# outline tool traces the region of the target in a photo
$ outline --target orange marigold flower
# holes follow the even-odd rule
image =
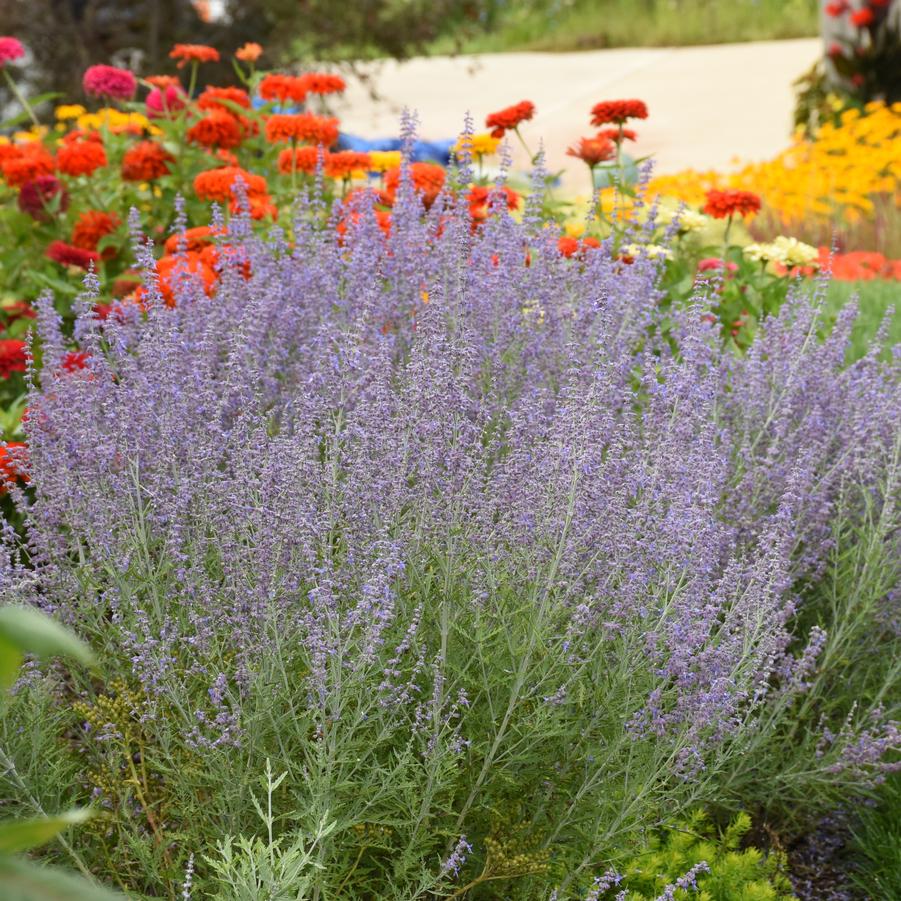
[[[13,372],[26,372],[26,342],[22,340],[10,339],[0,339],[0,379],[8,379]]]
[[[99,168],[106,166],[108,161],[105,150],[102,144],[95,141],[75,141],[62,144],[57,153],[57,163],[59,170],[70,176],[91,175]]]
[[[245,62],[256,62],[263,53],[263,48],[259,43],[251,42],[247,42],[236,50],[234,55],[239,60]]]
[[[97,251],[99,242],[105,237],[115,232],[121,226],[121,220],[114,214],[99,210],[87,210],[81,214],[73,229],[71,242],[73,246],[86,250]],[[116,247],[107,247],[102,253],[103,258],[109,259],[116,255]]]
[[[174,162],[174,157],[161,145],[153,141],[142,141],[135,144],[127,150],[122,159],[121,173],[124,180],[141,182],[152,181],[170,173],[169,163]]]
[[[255,196],[267,195],[268,189],[266,181],[263,177],[249,172],[239,167],[228,166],[205,171],[198,174],[194,179],[194,188],[198,198],[210,201],[228,202],[233,200],[233,188],[239,179],[244,182],[248,198]]]
[[[189,252],[200,252],[206,247],[214,243],[216,237],[225,233],[224,229],[218,229],[208,226],[201,226],[188,229],[184,232],[169,236],[165,242],[164,249],[166,254],[174,254],[179,251],[180,245],[184,245],[184,249]]]
[[[278,166],[280,173],[290,175],[293,170],[310,174],[314,174],[319,164],[320,153],[325,167],[330,153],[322,146],[303,146],[293,149],[285,149],[278,156]]]
[[[199,44],[175,44],[169,54],[170,58],[179,60],[178,64],[178,68],[182,68],[190,62],[202,63],[207,62],[217,62],[220,58],[220,54],[215,48]]]
[[[514,130],[524,121],[531,120],[535,112],[535,105],[530,101],[522,101],[514,105],[488,115],[485,121],[486,127],[491,128],[493,138],[503,138],[507,130]]]
[[[744,217],[759,211],[761,207],[761,198],[752,192],[740,190],[711,190],[707,192],[706,203],[703,208],[703,212],[717,219],[727,218],[737,214]]]
[[[634,142],[637,138],[636,131],[626,128],[605,128],[598,131],[595,137],[598,139],[605,139],[615,143],[619,143],[624,140],[628,140]]]
[[[266,120],[265,135],[267,140],[273,143],[293,140],[330,146],[338,140],[338,119],[327,117],[323,117],[310,113],[298,114],[273,114]]]
[[[288,75],[277,73],[272,73],[265,76],[261,81],[258,89],[261,97],[265,100],[270,101],[303,103],[306,98],[307,91],[306,83],[302,77]]]
[[[646,119],[648,115],[648,110],[646,105],[642,100],[622,100],[606,101],[595,104],[591,111],[591,124],[596,127],[608,124],[621,125],[629,119]]]
[[[330,153],[325,163],[325,173],[329,178],[342,179],[351,177],[355,170],[367,170],[370,164],[370,158],[368,153],[347,150],[334,153]]]
[[[346,83],[344,79],[338,75],[327,73],[306,73],[300,77],[304,84],[307,92],[320,95],[324,95],[334,93],[342,93],[346,88]]]
[[[434,203],[443,188],[446,176],[444,168],[436,164],[419,162],[410,164],[408,168],[410,179],[416,192],[421,195],[424,204],[428,209]],[[385,189],[390,201],[392,202],[400,183],[402,169],[398,166],[385,172]]]
[[[0,445],[0,495],[8,492],[9,484],[18,481],[29,483],[29,478],[27,473],[28,449],[24,442],[14,441],[8,441]]]
[[[236,117],[221,109],[213,109],[205,116],[197,121],[187,130],[186,135],[188,141],[210,148],[230,148],[238,146],[244,139],[244,130]]]
[[[18,154],[2,163],[2,170],[4,178],[10,186],[18,187],[43,175],[50,175],[56,170],[56,161],[43,145],[38,142],[31,142],[20,146]]]
[[[581,138],[578,145],[567,149],[567,155],[580,159],[592,169],[599,164],[613,158],[616,154],[616,148],[613,142],[605,138]]]

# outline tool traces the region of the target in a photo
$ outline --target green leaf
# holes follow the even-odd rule
[[[0,856],[0,881],[4,901],[125,901],[124,896],[110,891],[79,877],[54,868],[44,867],[13,857]]]
[[[81,290],[80,286],[74,285],[59,278],[43,272],[33,272],[29,275],[34,279],[42,283],[58,292],[75,296],[79,294]]]
[[[47,843],[68,827],[85,822],[92,815],[88,809],[74,809],[52,817],[42,817],[30,819],[0,821],[0,853],[9,853],[29,850]]]
[[[94,666],[95,660],[89,647],[61,625],[49,617],[32,608],[19,606],[8,606],[0,609],[0,638],[21,652],[35,654],[41,657],[54,656],[58,655],[72,658],[88,666]]]
[[[12,686],[16,679],[24,656],[16,644],[0,635],[0,693]]]

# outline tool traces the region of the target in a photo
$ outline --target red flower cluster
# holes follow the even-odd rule
[[[616,146],[613,141],[606,138],[596,137],[598,138],[584,138],[580,139],[578,146],[568,148],[566,153],[583,161],[592,169],[600,163],[613,159],[616,155]]]
[[[161,145],[153,141],[141,141],[128,149],[123,156],[121,170],[122,178],[127,181],[145,182],[154,180],[170,173],[169,164],[174,162],[174,157]]]
[[[598,239],[590,236],[580,240],[576,238],[568,236],[561,236],[558,240],[558,250],[562,256],[566,257],[581,256],[589,249],[599,249],[601,245]]]
[[[518,209],[521,203],[521,196],[514,190],[506,186],[496,187],[497,186],[476,185],[470,189],[467,198],[470,215],[473,221],[473,225],[477,226],[487,219],[493,196],[501,196],[509,212]]]
[[[69,203],[69,195],[62,183],[53,175],[42,175],[31,181],[27,182],[21,187],[18,200],[19,208],[36,220],[45,222],[51,220],[54,206],[57,212],[65,212]]]
[[[759,196],[751,192],[739,190],[709,190],[707,194],[706,204],[703,208],[704,213],[718,219],[731,217],[737,214],[744,217],[759,211],[761,207],[761,200]]]
[[[272,73],[265,76],[261,81],[258,88],[260,96],[266,101],[284,103],[288,102],[301,103],[305,101],[307,93],[307,82],[301,77],[276,73]]]
[[[87,210],[81,214],[74,226],[71,239],[72,246],[90,251],[98,251],[99,242],[105,237],[115,232],[121,226],[121,220],[114,214],[99,210]],[[109,259],[116,255],[116,248],[107,246],[102,253],[103,258]]]
[[[116,100],[130,100],[134,96],[137,86],[136,78],[130,71],[109,65],[95,65],[89,67],[85,72],[83,78],[83,88],[89,96],[107,97]]]
[[[90,175],[99,168],[107,165],[107,156],[102,144],[95,140],[77,140],[64,143],[57,152],[57,164],[60,171],[71,176]]]
[[[50,175],[56,170],[56,162],[54,158],[41,143],[35,141],[20,145],[9,145],[14,147],[15,154],[9,154],[2,164],[2,172],[5,180],[10,186],[18,187],[43,175]]]
[[[245,138],[245,129],[236,117],[222,109],[213,109],[187,129],[186,137],[189,142],[210,148],[231,148],[239,146]]]
[[[0,339],[0,379],[8,379],[13,372],[26,372],[26,344],[23,340],[7,339]]]
[[[531,120],[535,113],[535,105],[530,101],[524,100],[514,105],[488,115],[485,121],[487,127],[492,129],[491,135],[496,138],[503,138],[507,130],[515,130],[524,121]]]
[[[47,248],[45,253],[48,258],[61,265],[75,267],[87,270],[92,266],[96,269],[101,257],[96,251],[83,249],[59,240],[54,240]]]
[[[595,127],[610,124],[621,125],[630,119],[648,119],[648,110],[646,104],[639,99],[625,100],[605,101],[595,104],[591,111],[592,118],[590,123]]]
[[[220,58],[220,53],[214,48],[206,45],[194,44],[175,44],[169,54],[170,58],[179,60],[177,68],[181,68],[190,63],[218,62]]]
[[[19,481],[27,483],[29,479],[25,467],[28,461],[27,446],[24,442],[11,441],[0,444],[0,494],[4,494],[8,489],[8,483]]]
[[[419,162],[410,164],[408,168],[409,176],[414,189],[420,196],[426,209],[430,208],[440,193],[444,185],[446,174],[442,166],[430,163]],[[393,202],[400,184],[401,174],[401,167],[395,167],[385,172],[385,189],[386,199],[389,203]]]
[[[293,149],[285,149],[278,156],[278,168],[281,173],[290,175],[292,170],[312,174],[316,171],[321,153],[324,167],[329,156],[329,152],[320,146],[304,146]]]
[[[626,128],[603,128],[596,133],[596,139],[605,139],[618,144],[624,140],[628,140],[633,142],[637,140],[637,136],[634,130]]]
[[[324,95],[334,93],[341,93],[345,91],[346,87],[346,83],[344,79],[338,75],[327,73],[305,73],[301,78],[308,92],[313,94]]]
[[[265,123],[265,138],[272,143],[293,141],[330,146],[338,140],[339,132],[338,119],[320,116],[306,112],[297,114],[272,114]]]
[[[325,173],[329,178],[340,179],[349,178],[355,170],[368,170],[371,162],[369,153],[346,150],[334,153],[330,153],[325,161]]]

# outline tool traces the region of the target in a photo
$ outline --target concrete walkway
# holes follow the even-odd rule
[[[369,70],[380,99],[373,102],[366,87],[354,81],[338,111],[345,131],[371,138],[396,135],[399,114],[404,105],[419,112],[422,138],[437,139],[457,136],[467,109],[474,116],[477,131],[482,129],[486,114],[524,99],[533,100],[537,109],[536,118],[521,129],[534,149],[543,138],[551,169],[567,169],[566,184],[580,191],[588,179],[582,163],[565,156],[566,149],[581,136],[590,136],[589,111],[594,103],[607,99],[640,98],[649,105],[650,119],[635,123],[639,136],[634,153],[654,156],[659,173],[687,168],[728,168],[737,156],[748,161],[772,157],[788,144],[793,104],[792,82],[813,64],[823,50],[818,38],[701,47],[620,49],[572,53],[515,53],[460,57],[419,58],[402,63],[386,62]],[[513,145],[516,166],[525,165],[525,152]]]

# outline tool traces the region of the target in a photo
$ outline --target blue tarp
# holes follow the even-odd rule
[[[379,151],[394,151],[402,149],[403,143],[402,139],[398,138],[368,139],[353,135],[340,133],[338,145],[340,149],[351,150],[360,152]],[[413,162],[432,161],[446,165],[450,162],[451,149],[455,142],[454,140],[428,141],[417,140],[413,145],[412,158]]]

